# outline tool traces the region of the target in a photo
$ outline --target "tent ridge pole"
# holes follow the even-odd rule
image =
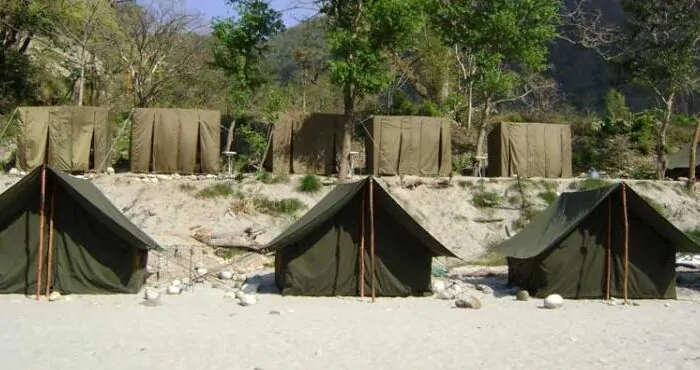
[[[37,276],[36,287],[35,296],[36,294],[36,300],[40,300],[41,287],[41,283],[43,259],[43,255],[45,212],[44,210],[45,206],[46,168],[46,164],[42,162],[41,168],[41,172],[40,179],[41,177],[40,194],[40,218],[38,248]]]
[[[54,224],[55,204],[56,192],[58,186],[54,185],[51,194],[49,217],[49,230],[47,271],[47,281],[45,289],[45,293],[47,297],[51,294],[50,289],[52,284],[53,276],[53,254],[52,254],[54,246]]]
[[[624,232],[624,287],[623,285],[624,293],[624,303],[627,304],[628,294],[628,276],[629,254],[629,226],[628,222],[627,201],[626,186],[624,182],[622,184],[622,196],[623,210]]]
[[[373,195],[373,191],[374,179],[370,177],[369,184],[369,205],[370,227],[370,241],[371,263],[371,267],[372,281],[371,290],[372,302],[375,302],[376,296],[376,291],[375,284],[376,286],[375,257],[375,237],[374,218]]]

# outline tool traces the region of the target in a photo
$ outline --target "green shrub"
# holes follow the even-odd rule
[[[227,183],[216,183],[200,190],[200,191],[195,194],[195,197],[200,198],[207,198],[228,197],[234,194],[233,188]]]
[[[316,193],[321,189],[322,185],[321,181],[314,175],[308,174],[301,179],[298,187],[298,191],[305,193]]]
[[[475,207],[482,208],[494,207],[499,205],[502,199],[500,195],[494,192],[480,190],[474,194],[472,201]]]
[[[253,199],[253,203],[255,207],[259,212],[275,216],[282,215],[292,215],[305,207],[304,203],[300,200],[296,198],[286,198],[278,200],[272,200],[262,197]]]
[[[289,182],[289,176],[285,174],[277,175],[271,173],[266,171],[262,171],[256,176],[257,180],[265,184],[273,184],[284,183]]]
[[[538,195],[539,199],[540,198],[544,201],[549,205],[550,205],[556,201],[557,197],[558,197],[556,193],[556,192],[548,190],[549,191],[541,192]]]

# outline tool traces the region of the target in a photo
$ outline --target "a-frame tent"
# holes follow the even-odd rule
[[[438,256],[457,257],[431,235],[398,204],[383,186],[371,176],[359,181],[339,184],[301,218],[264,247],[262,253],[275,252],[275,281],[283,295],[332,296],[358,296],[373,291],[376,296],[418,296],[431,294],[431,274],[432,258]]]
[[[617,183],[606,187],[588,191],[565,193],[516,235],[497,246],[492,250],[507,257],[510,284],[528,290],[532,296],[543,297],[555,293],[567,298],[603,298],[618,297],[634,299],[675,299],[675,252],[700,253],[700,246],[672,224],[625,183]]]
[[[0,293],[33,295],[38,289],[40,295],[53,291],[78,294],[137,293],[143,285],[148,250],[160,248],[156,242],[126,218],[91,182],[68,175],[42,164],[0,195]]]

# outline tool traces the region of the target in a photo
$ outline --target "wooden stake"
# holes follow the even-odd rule
[[[43,262],[43,253],[44,235],[45,213],[44,215],[45,208],[46,166],[42,164],[41,170],[40,201],[40,215],[39,236],[38,257],[37,274],[36,289],[35,293],[36,297],[36,301],[40,299],[41,287],[41,282]]]
[[[606,257],[607,270],[606,273],[606,300],[610,300],[611,296],[611,288],[612,256],[612,252],[611,248],[612,246],[611,239],[611,235],[612,231],[611,228],[612,220],[611,213],[612,207],[610,197],[607,200],[607,208],[608,212],[607,223],[607,234]]]
[[[371,290],[372,302],[375,302],[376,296],[376,291],[375,284],[376,286],[375,252],[375,245],[374,238],[375,240],[374,218],[373,195],[373,182],[374,180],[370,178],[369,185],[369,204],[370,226],[370,244],[372,279]]]
[[[360,293],[360,297],[364,298],[365,294],[365,268],[364,264],[365,262],[364,258],[365,252],[365,198],[365,192],[363,192],[362,200],[361,205],[361,237],[360,241],[359,262]]]
[[[626,190],[626,186],[623,182],[622,187],[622,200],[623,210],[624,232],[624,287],[623,285],[624,292],[624,303],[627,304],[628,294],[628,275],[629,253],[629,227],[628,220],[627,203]]]
[[[49,237],[48,246],[47,277],[47,281],[45,291],[46,296],[49,296],[53,278],[53,259],[52,254],[54,247],[54,222],[55,206],[55,202],[57,187],[54,185],[51,195],[49,217]]]

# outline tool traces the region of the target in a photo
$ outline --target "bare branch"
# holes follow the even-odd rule
[[[620,56],[619,44],[624,38],[619,26],[605,19],[602,9],[595,7],[590,0],[574,0],[565,12],[560,13],[560,16],[564,21],[558,38],[565,41],[591,50],[597,53],[605,60],[611,60]]]

